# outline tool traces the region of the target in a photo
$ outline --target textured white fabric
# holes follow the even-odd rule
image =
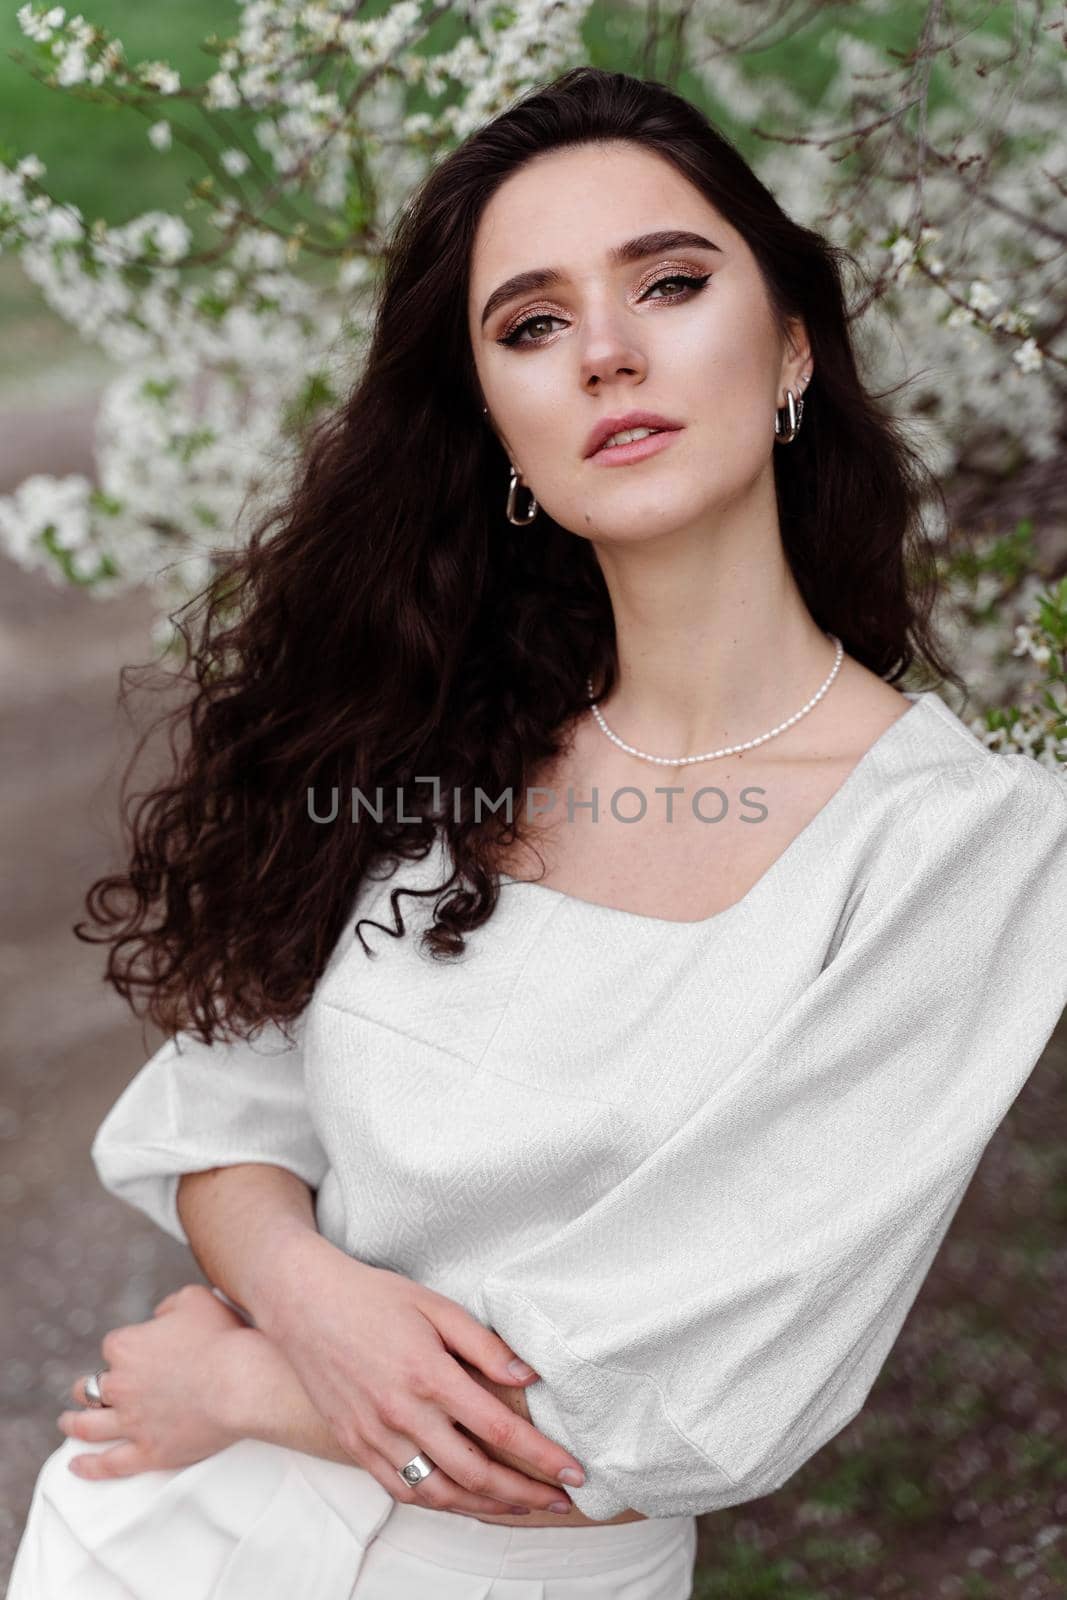
[[[269,1600],[349,1600],[369,1545],[396,1504],[370,1472],[247,1439],[184,1469],[154,1471],[98,1482],[80,1479],[68,1470],[73,1456],[104,1453],[111,1445],[68,1439],[48,1457],[40,1471],[11,1577],[7,1600]]]
[[[696,1546],[696,1523],[692,1517],[587,1527],[510,1527],[397,1501],[363,1468],[319,1459],[262,1441],[246,1440],[189,1467],[92,1482],[71,1474],[68,1463],[78,1455],[105,1453],[111,1444],[68,1439],[48,1458],[38,1476],[27,1523],[14,1564],[6,1600],[690,1600]]]
[[[505,881],[497,909],[458,962],[436,962],[416,947],[433,902],[402,899],[403,939],[363,927],[373,960],[350,935],[358,913],[391,924],[390,892],[444,882],[445,850],[362,887],[351,921],[302,1017],[298,1046],[272,1058],[269,1028],[256,1049],[169,1042],[141,1069],[102,1125],[92,1149],[102,1183],[179,1237],[177,1173],[248,1160],[280,1163],[316,1187],[319,1229],[352,1256],[426,1282],[496,1329],[541,1375],[526,1391],[533,1423],[576,1455],[588,1475],[572,1500],[595,1520],[632,1507],[653,1517],[708,1512],[775,1490],[859,1412],[890,1350],[989,1140],[1030,1074],[1067,1004],[1067,783],[1029,758],[990,753],[934,692],[923,693],[869,750],[838,791],[740,902],[706,921],[682,924],[592,904],[537,884]]]

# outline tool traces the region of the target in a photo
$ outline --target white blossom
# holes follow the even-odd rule
[[[154,227],[154,237],[161,256],[166,261],[175,261],[188,252],[191,244],[191,233],[186,223],[174,216],[161,216]]]
[[[1042,369],[1043,363],[1043,357],[1033,338],[1029,338],[1017,349],[1013,353],[1012,359],[1024,373],[1036,372]]]
[[[168,151],[172,145],[172,132],[170,123],[163,119],[152,124],[148,130],[148,139],[155,149],[162,151]]]
[[[48,43],[52,40],[56,31],[64,22],[65,10],[61,7],[54,7],[46,13],[37,13],[31,4],[23,4],[15,15],[22,33],[36,42]]]
[[[208,81],[206,88],[205,103],[209,108],[218,110],[233,109],[240,105],[240,94],[232,77],[223,72],[217,72]]]
[[[44,213],[42,236],[47,243],[55,245],[69,244],[81,239],[84,234],[84,225],[78,208],[70,205],[53,207]]]
[[[179,73],[164,62],[149,62],[141,65],[138,71],[141,81],[147,86],[156,88],[161,94],[170,95],[178,93],[181,86]]]
[[[83,49],[71,46],[63,53],[55,76],[59,85],[68,86],[85,82],[89,75],[89,63],[87,55]]]
[[[60,478],[36,474],[23,480],[12,496],[0,497],[0,529],[10,554],[29,565],[40,565],[47,559],[42,540],[49,534],[61,550],[72,550],[87,543],[89,536],[88,498],[91,486],[87,477],[78,474]]]
[[[286,245],[284,240],[274,233],[250,230],[243,233],[234,246],[233,259],[236,267],[253,267],[269,269],[283,266],[286,255]]]
[[[914,241],[906,235],[900,235],[895,239],[890,247],[890,258],[893,268],[898,270],[911,263],[914,257],[915,249]]]
[[[971,284],[968,297],[968,304],[975,310],[979,312],[990,312],[1000,305],[1000,299],[992,290],[989,285],[977,279]]]

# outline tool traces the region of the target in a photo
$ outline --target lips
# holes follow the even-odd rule
[[[584,454],[586,459],[596,454],[613,435],[623,431],[640,428],[649,428],[658,431],[676,431],[683,426],[680,422],[661,415],[645,411],[633,411],[622,415],[602,418],[593,428],[587,439]]]

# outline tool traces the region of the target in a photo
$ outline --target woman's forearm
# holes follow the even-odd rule
[[[247,1163],[184,1174],[179,1181],[177,1196],[178,1214],[198,1264],[210,1283],[251,1316],[257,1327],[269,1333],[278,1312],[294,1295],[288,1279],[288,1263],[295,1250],[313,1248],[312,1241],[319,1239],[310,1188],[292,1172],[274,1165]],[[334,1248],[322,1239],[323,1248]]]
[[[227,1335],[217,1388],[219,1419],[235,1438],[252,1438],[298,1450],[311,1455],[352,1465],[352,1459],[343,1449],[333,1431],[315,1407],[284,1354],[260,1330],[240,1328]]]

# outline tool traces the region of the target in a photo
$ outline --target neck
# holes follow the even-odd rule
[[[810,616],[782,550],[774,509],[760,524],[722,519],[711,536],[674,535],[636,545],[597,545],[614,610],[619,669],[618,683],[600,709],[613,732],[636,748],[660,755],[693,754],[758,737],[798,712],[821,686],[834,664],[835,646]]]

